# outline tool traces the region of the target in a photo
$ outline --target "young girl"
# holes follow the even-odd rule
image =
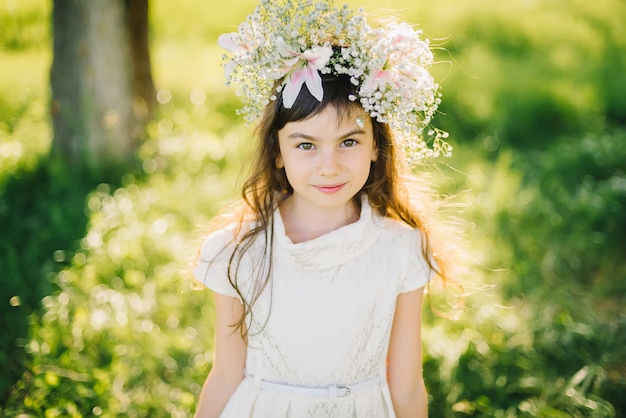
[[[433,60],[427,43],[407,24],[390,24],[374,30],[361,15],[320,2],[263,1],[236,33],[221,36],[218,43],[230,51],[232,59],[226,67],[228,81],[240,83],[246,120],[259,120],[256,132],[257,146],[251,173],[243,188],[241,209],[223,220],[205,240],[195,272],[197,279],[214,291],[216,315],[215,358],[198,403],[197,417],[295,417],[427,417],[427,396],[422,376],[420,322],[424,287],[436,271],[442,276],[445,265],[432,251],[424,216],[411,205],[402,162],[450,151],[436,130],[433,149],[427,147],[422,134],[438,104],[437,86],[424,68]]]

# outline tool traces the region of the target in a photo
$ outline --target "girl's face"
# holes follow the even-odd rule
[[[340,120],[335,107],[327,106],[323,111],[305,120],[287,123],[278,133],[280,155],[276,160],[277,167],[285,169],[286,176],[293,189],[292,201],[294,207],[306,210],[310,213],[311,209],[317,212],[337,209],[348,212],[353,210],[352,199],[362,188],[368,179],[371,162],[377,159],[377,150],[374,143],[371,120],[363,110],[355,106],[353,111]]]

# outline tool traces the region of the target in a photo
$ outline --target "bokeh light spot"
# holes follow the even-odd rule
[[[157,101],[161,104],[165,104],[169,103],[172,98],[172,95],[170,91],[166,89],[159,89],[157,93]]]

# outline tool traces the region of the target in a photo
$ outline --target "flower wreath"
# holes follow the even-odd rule
[[[285,108],[291,108],[304,84],[317,100],[322,101],[324,95],[320,74],[346,74],[357,88],[357,95],[348,98],[360,103],[364,110],[381,123],[388,123],[396,134],[401,147],[410,162],[426,157],[450,155],[452,148],[445,141],[447,132],[428,127],[441,100],[438,86],[426,68],[434,61],[427,39],[421,39],[422,32],[414,30],[408,23],[391,23],[375,28],[368,25],[361,8],[356,14],[345,5],[341,8],[332,7],[332,1],[295,0],[262,0],[254,12],[240,25],[237,32],[224,34],[218,38],[218,44],[230,53],[224,55],[226,84],[239,84],[238,93],[245,105],[239,112],[248,123],[259,119],[265,106],[281,92]],[[281,79],[277,92],[274,84]]]

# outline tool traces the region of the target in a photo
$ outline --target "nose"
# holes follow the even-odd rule
[[[318,173],[320,176],[329,177],[334,176],[338,174],[340,170],[340,163],[339,159],[338,150],[332,149],[334,150],[325,150],[324,152],[320,152],[319,157],[320,159],[318,169]]]

